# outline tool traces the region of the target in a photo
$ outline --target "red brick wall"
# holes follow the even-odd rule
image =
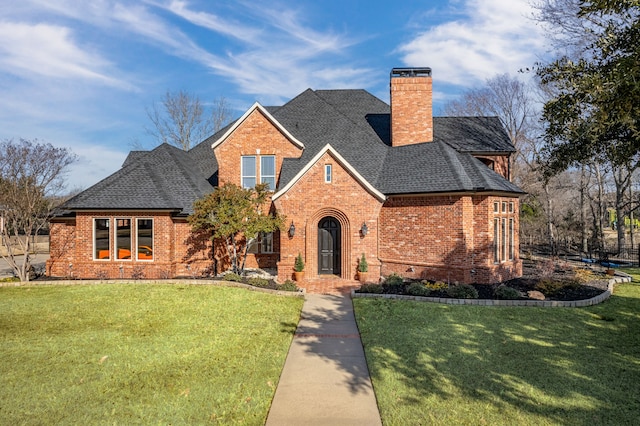
[[[228,182],[241,186],[241,157],[245,155],[276,155],[276,182],[278,182],[283,158],[297,158],[301,156],[302,150],[296,146],[283,135],[259,110],[254,110],[238,127],[228,138],[213,150],[219,167],[219,184],[222,185]],[[257,167],[260,168],[260,162],[257,158]],[[261,154],[256,154],[259,149]]]
[[[481,155],[475,157],[486,163],[488,162],[492,162],[494,171],[502,176],[506,179],[511,180],[510,171],[510,161],[509,156],[505,155],[497,156],[485,156],[487,155],[479,156]]]
[[[169,278],[177,276],[200,276],[212,266],[210,243],[207,237],[198,243],[189,239],[191,235],[189,224],[183,219],[174,220],[169,213],[156,212],[152,214],[148,212],[78,212],[75,221],[63,222],[54,220],[51,225],[50,242],[50,258],[47,263],[48,275],[56,277],[93,278],[106,278],[113,279],[138,277],[150,279],[159,278]],[[153,218],[153,260],[137,260],[135,255],[130,259],[115,259],[114,236],[114,223],[117,218],[132,218],[132,252],[136,242],[136,218]],[[109,218],[111,222],[110,260],[94,260],[93,218]]]
[[[432,76],[419,76],[415,77],[391,77],[391,141],[393,146],[400,146],[417,143],[433,141],[432,83]]]
[[[480,196],[453,195],[446,196],[392,197],[385,202],[380,214],[380,257],[383,275],[394,273],[407,277],[446,281],[450,282],[481,283],[497,282],[521,275],[521,264],[518,258],[512,261],[495,264],[493,260],[493,214],[492,209],[494,197]],[[517,214],[514,214],[515,247],[518,247],[517,222]],[[517,211],[517,199],[507,198],[514,203]]]
[[[278,276],[281,281],[292,278],[294,259],[300,252],[305,260],[305,279],[314,279],[318,277],[318,223],[325,217],[330,216],[336,218],[341,226],[341,278],[353,280],[356,276],[358,260],[364,252],[368,261],[370,279],[377,280],[380,273],[380,264],[378,260],[378,219],[381,203],[372,195],[345,169],[327,152],[307,172],[303,177],[275,202],[279,211],[287,216],[286,229],[293,222],[296,228],[296,235],[291,239],[284,230],[281,234],[281,255],[278,267]],[[327,163],[332,165],[333,178],[331,183],[325,183],[324,167]],[[368,234],[364,237],[359,234],[363,223],[367,224]]]

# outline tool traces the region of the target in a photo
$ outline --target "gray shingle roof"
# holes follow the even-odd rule
[[[366,180],[384,194],[432,193],[481,190],[514,193],[523,193],[520,189],[475,159],[471,154],[488,153],[506,154],[515,151],[499,121],[496,117],[434,117],[434,142],[398,147],[390,147],[390,109],[388,105],[364,90],[314,90],[308,89],[284,105],[266,108],[293,136],[304,144],[304,151],[300,159],[287,158],[283,161],[279,187],[284,187],[328,143]],[[120,170],[66,202],[62,208],[69,210],[92,209],[169,209],[185,214],[192,213],[192,202],[213,190],[217,183],[218,165],[210,145],[227,131],[227,126],[187,152],[165,144],[150,151],[132,151]]]

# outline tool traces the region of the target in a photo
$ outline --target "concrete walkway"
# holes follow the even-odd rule
[[[360,337],[355,321],[352,302],[349,296],[311,294],[307,294],[303,307],[301,319],[291,345],[266,423],[269,426],[292,425],[381,425],[379,413],[368,370]]]

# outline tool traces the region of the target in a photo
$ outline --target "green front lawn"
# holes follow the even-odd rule
[[[240,289],[205,286],[152,285],[95,285],[91,286],[0,288],[0,424],[174,424],[231,423],[260,425],[264,423],[298,321],[303,299],[275,296]]]
[[[616,286],[615,295],[603,304],[588,308],[544,308],[457,306],[381,299],[354,299],[355,311],[384,425],[434,424],[443,425],[611,425],[636,424],[640,418],[640,285],[625,284]]]

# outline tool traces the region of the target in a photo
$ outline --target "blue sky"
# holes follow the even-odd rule
[[[187,90],[206,102],[223,96],[238,117],[257,100],[265,106],[282,104],[305,89],[362,88],[388,102],[389,70],[403,66],[427,66],[433,68],[435,109],[465,89],[481,86],[486,79],[502,73],[516,75],[519,69],[530,66],[545,54],[543,31],[530,19],[532,12],[527,0],[457,0],[445,1],[307,0],[239,1],[171,0],[0,0],[0,139],[21,137],[68,147],[81,158],[68,174],[68,189],[86,188],[119,169],[134,142],[150,146],[151,138],[143,129],[150,124],[145,111],[167,91]]]

